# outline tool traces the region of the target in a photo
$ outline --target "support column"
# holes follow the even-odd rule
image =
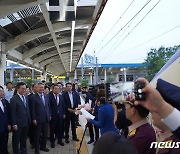
[[[47,72],[44,70],[42,73],[41,77],[41,81],[44,80],[46,81],[47,76]]]
[[[124,82],[126,82],[126,68],[124,68]]]
[[[46,66],[44,66],[44,69],[41,76],[41,81],[44,80],[46,81],[47,79],[47,73]]]
[[[104,74],[104,81],[106,84],[107,78],[107,72],[105,67]]]
[[[67,73],[66,82],[70,82],[69,75],[68,71]]]
[[[81,59],[81,79],[84,79],[84,69],[83,60],[83,56]]]
[[[90,74],[90,85],[94,84],[93,83],[93,76],[91,72]]]
[[[11,64],[10,77],[10,81],[13,82],[14,78],[14,71],[13,64]]]
[[[95,73],[96,79],[96,85],[97,85],[99,81],[98,72],[98,61],[96,56],[96,75]]]
[[[34,69],[32,69],[32,80],[34,80]]]
[[[74,80],[77,80],[77,70],[75,68],[74,75]]]
[[[5,80],[6,63],[6,54],[3,53],[4,50],[5,52],[5,48],[3,43],[1,41],[0,43],[0,85],[4,87],[6,81]]]
[[[116,82],[119,82],[119,73],[117,73],[116,76]]]
[[[94,67],[94,75],[93,79],[94,77],[93,83],[95,86],[96,82],[96,71]]]

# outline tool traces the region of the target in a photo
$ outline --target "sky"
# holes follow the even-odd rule
[[[158,48],[162,46],[168,47],[180,44],[180,5],[180,0],[108,0],[108,1],[95,29],[85,49],[84,54],[88,54],[93,56],[95,50],[95,56],[99,57],[98,58],[98,62],[102,64],[115,63],[142,63],[146,59],[147,55],[151,48]],[[142,7],[147,3],[148,3],[143,10]],[[139,15],[137,13],[140,11]]]

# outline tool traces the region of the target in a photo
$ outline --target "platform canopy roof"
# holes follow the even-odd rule
[[[50,21],[48,9],[49,1],[47,0],[0,0],[0,42],[4,42],[5,46],[5,52],[7,56],[7,59],[36,69],[42,70],[46,70],[54,75],[58,75],[63,74],[67,72],[71,72],[75,69],[82,54],[94,29],[103,10],[107,0],[77,0],[76,7],[76,18],[75,22],[69,21]]]

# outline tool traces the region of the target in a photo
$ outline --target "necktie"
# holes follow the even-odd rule
[[[56,94],[55,97],[57,105],[59,104],[57,96],[58,98],[58,95]]]
[[[41,94],[41,99],[43,103],[44,107],[45,106],[45,102],[43,96],[43,94]]]
[[[22,95],[24,105],[26,108],[26,100],[24,95]]]

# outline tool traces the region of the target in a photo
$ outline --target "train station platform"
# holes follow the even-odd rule
[[[70,143],[66,144],[64,140],[65,146],[58,145],[56,141],[55,145],[55,148],[51,148],[50,142],[48,139],[47,143],[47,147],[49,150],[49,152],[46,152],[40,151],[41,154],[77,154],[77,150],[79,149],[81,138],[82,140],[82,138],[86,123],[86,119],[82,116],[79,117],[79,118],[81,126],[80,128],[79,126],[76,130],[78,138],[80,141],[78,142],[73,141],[71,135],[71,129],[70,132]],[[93,145],[93,144],[88,145],[87,143],[89,140],[89,132],[87,129],[82,145],[80,152],[80,154],[91,154],[94,146]],[[9,134],[8,150],[10,154],[13,154],[12,149],[12,133]],[[27,139],[27,152],[28,154],[32,154],[34,153],[34,149],[31,149],[30,142],[29,144],[29,139]]]

